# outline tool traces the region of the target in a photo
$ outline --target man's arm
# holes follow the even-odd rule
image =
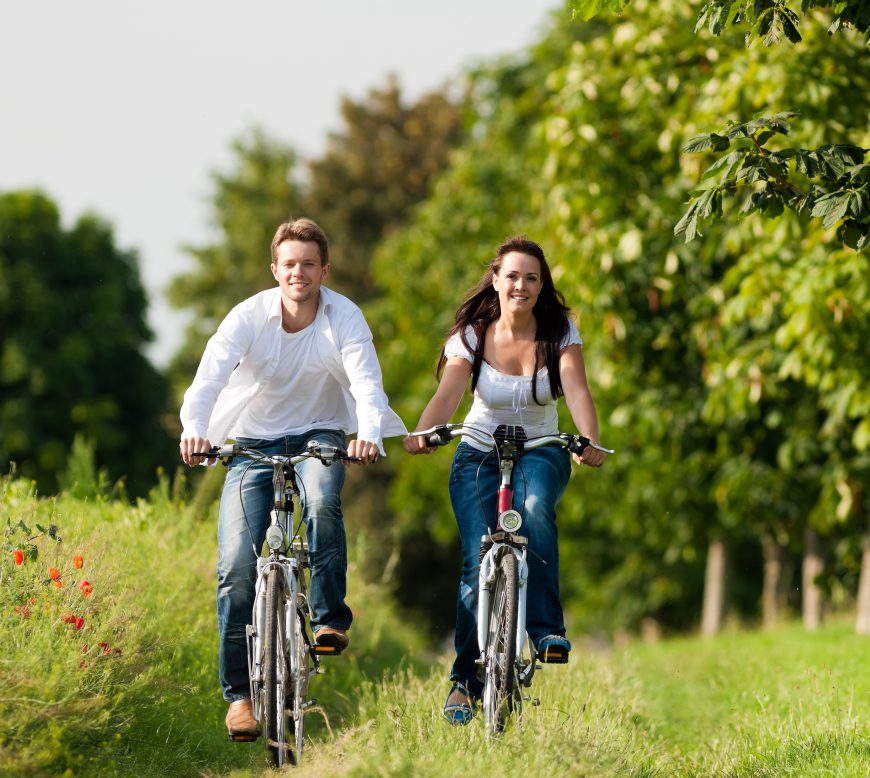
[[[223,321],[216,332],[208,341],[193,382],[185,393],[180,415],[183,428],[180,444],[180,455],[185,464],[192,466],[202,463],[204,457],[192,457],[193,452],[207,451],[212,445],[207,436],[209,420],[218,397],[228,381],[233,371],[250,346],[251,332],[244,319],[235,308]]]

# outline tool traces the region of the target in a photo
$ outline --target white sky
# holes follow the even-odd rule
[[[256,125],[296,147],[305,156],[317,156],[329,131],[339,129],[339,98],[344,94],[359,98],[395,72],[407,98],[435,89],[469,65],[523,49],[539,38],[551,10],[562,7],[560,0],[309,0],[189,1],[134,3],[118,0],[4,2],[0,8],[0,191],[37,186],[58,203],[66,227],[88,209],[112,222],[119,247],[139,252],[141,272],[152,304],[148,319],[158,339],[148,354],[161,367],[179,345],[184,318],[167,306],[162,292],[170,279],[189,266],[180,245],[201,243],[209,237],[210,170],[228,170],[230,142]]]

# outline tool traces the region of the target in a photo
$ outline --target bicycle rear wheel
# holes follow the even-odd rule
[[[279,568],[273,567],[266,572],[266,614],[263,644],[264,663],[263,720],[268,758],[272,765],[280,767],[293,762],[292,752],[287,743],[287,714],[286,707],[288,668],[287,663],[284,619],[286,596],[286,589],[283,573]]]
[[[513,709],[513,693],[515,682],[516,637],[518,610],[518,583],[517,560],[510,548],[503,548],[498,560],[495,578],[492,584],[488,634],[485,649],[485,671],[483,697],[483,705],[487,734],[493,735],[502,732]]]
[[[311,666],[310,646],[307,637],[305,616],[298,603],[294,620],[294,642],[295,648],[293,666],[293,685],[292,708],[290,712],[290,725],[291,731],[295,736],[295,757],[297,765],[300,760],[304,742],[304,716],[308,695],[308,689]]]

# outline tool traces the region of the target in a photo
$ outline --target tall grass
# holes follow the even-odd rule
[[[259,773],[265,761],[261,745],[239,746],[227,742],[223,721],[226,710],[217,679],[217,636],[214,598],[216,554],[215,506],[202,512],[185,505],[164,479],[148,500],[131,505],[96,497],[85,500],[67,496],[41,501],[27,481],[4,479],[0,525],[6,529],[0,579],[0,775],[139,776],[223,775],[235,770]],[[314,679],[311,687],[320,704],[309,720],[314,739],[342,729],[357,713],[355,688],[382,676],[387,667],[415,666],[423,656],[417,632],[394,613],[385,590],[365,581],[358,561],[350,562],[348,600],[355,613],[354,651],[346,657],[324,660],[325,674]],[[39,555],[18,565],[12,552],[29,539]],[[37,532],[54,524],[59,541]],[[48,570],[57,568],[62,586],[56,587]],[[93,591],[85,598],[79,583],[86,579]],[[82,556],[82,568],[74,567],[73,557]],[[83,622],[65,621],[69,614]]]
[[[327,673],[311,682],[318,705],[306,719],[310,740],[298,775],[402,776],[489,775],[676,776],[861,776],[870,775],[870,643],[837,622],[811,634],[794,624],[770,633],[731,632],[709,641],[684,638],[608,651],[576,644],[569,666],[546,666],[536,675],[520,723],[512,722],[503,736],[488,740],[479,718],[466,727],[450,727],[439,713],[448,689],[448,657],[429,654],[417,631],[395,611],[386,592],[363,576],[364,537],[352,540],[349,586],[355,617],[351,650],[340,658],[323,660]],[[148,499],[131,506],[99,495],[39,500],[26,480],[0,480],[4,542],[0,573],[0,774],[36,776],[257,776],[268,774],[262,744],[230,744],[223,731],[225,708],[218,689],[214,589],[216,551],[214,506],[187,505],[165,478]],[[14,550],[26,551],[17,565]]]

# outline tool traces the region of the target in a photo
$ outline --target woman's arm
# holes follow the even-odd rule
[[[560,358],[560,374],[565,400],[573,421],[580,434],[599,444],[599,427],[597,414],[588,384],[581,345],[571,344],[563,351]],[[596,467],[601,465],[606,457],[605,453],[589,447],[582,455],[573,455],[576,462]]]
[[[449,422],[459,405],[471,374],[471,363],[461,357],[449,357],[435,393],[424,410],[415,428],[421,430]],[[426,446],[423,437],[406,437],[403,444],[406,450],[411,454],[430,453],[435,449]]]

